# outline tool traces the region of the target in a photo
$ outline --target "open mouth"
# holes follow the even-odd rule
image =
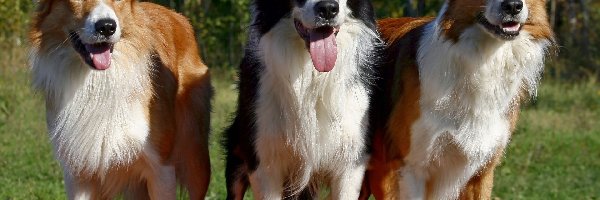
[[[314,66],[317,71],[322,72],[327,72],[331,71],[334,67],[337,59],[337,49],[336,36],[339,31],[339,27],[326,26],[322,26],[317,28],[311,29],[306,28],[300,21],[294,19],[295,26],[297,31],[301,38],[303,38],[305,42],[310,55]]]
[[[478,22],[490,32],[496,35],[505,40],[511,40],[515,38],[519,35],[520,30],[522,29],[522,25],[520,22],[516,21],[509,21],[503,22],[499,25],[495,25],[489,22],[482,13],[480,13],[477,18],[478,18]]]
[[[80,38],[79,35],[72,31],[69,35],[70,40],[74,48],[80,55],[86,63],[94,69],[99,70],[105,70],[109,68],[111,64],[113,47],[114,47],[114,44],[106,42],[91,44],[84,44]]]

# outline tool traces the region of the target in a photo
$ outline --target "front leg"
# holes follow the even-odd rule
[[[264,200],[278,200],[282,199],[284,180],[281,168],[276,166],[266,166],[261,163],[258,167],[249,177],[250,182],[253,193],[255,199]]]
[[[249,184],[248,175],[246,164],[244,160],[236,155],[233,151],[228,152],[225,173],[227,191],[227,195],[226,200],[243,200],[245,194]]]
[[[176,199],[177,184],[175,172],[175,167],[171,166],[165,166],[159,165],[154,167],[154,171],[151,176],[147,178],[147,182],[148,192],[151,200],[163,200]]]
[[[464,188],[467,183],[485,163],[486,159],[469,159],[465,156],[456,148],[446,148],[446,154],[438,158],[438,165],[430,165],[428,170],[430,175],[427,181],[427,192],[426,199],[446,199],[451,200],[458,199],[461,189]]]
[[[492,160],[485,165],[475,176],[470,179],[465,188],[462,189],[459,199],[464,200],[487,199],[491,199],[492,187],[493,189],[494,170],[499,163],[502,157],[503,148],[500,148]]]
[[[64,177],[66,193],[69,200],[82,200],[99,199],[101,198],[99,190],[97,192],[98,187],[94,187],[93,183],[84,179],[71,175],[71,172],[67,170],[64,170]]]
[[[366,163],[365,162],[354,165],[351,164],[346,166],[338,176],[332,180],[331,187],[331,199],[335,200],[358,199],[360,192],[366,167]]]
[[[400,177],[398,185],[399,185],[399,190],[395,191],[395,195],[399,197],[398,199],[411,199],[415,200],[419,199],[421,200],[426,199],[426,180],[429,178],[426,172],[426,168],[423,166],[404,166],[399,172],[399,177]]]

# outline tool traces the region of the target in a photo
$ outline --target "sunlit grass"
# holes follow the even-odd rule
[[[600,199],[600,135],[600,85],[592,79],[584,82],[566,84],[555,81],[546,81],[540,89],[539,98],[533,103],[525,108],[521,115],[517,130],[511,141],[502,166],[496,170],[496,185],[494,189],[495,196],[507,199]]]
[[[556,81],[543,81],[537,100],[524,107],[517,130],[512,139],[501,167],[496,170],[496,183],[493,196],[500,199],[600,199],[600,85],[593,80],[567,84]],[[31,90],[25,52],[23,46],[0,53],[0,199],[65,199],[61,169],[53,157],[45,126],[45,111],[41,97]],[[207,199],[225,199],[224,162],[219,142],[223,130],[227,125],[235,108],[236,90],[234,84],[236,73],[232,70],[212,70],[212,78],[216,93],[213,100],[212,133],[210,140],[212,172],[212,180]]]

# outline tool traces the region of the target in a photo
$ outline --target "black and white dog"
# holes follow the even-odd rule
[[[245,56],[240,67],[239,98],[236,118],[226,133],[227,166],[226,171],[228,199],[242,199],[247,188],[250,183],[256,199],[304,198],[315,193],[309,189],[322,184],[329,185],[332,199],[357,199],[369,156],[367,152],[367,135],[370,83],[373,79],[372,71],[377,62],[379,49],[382,45],[377,32],[373,9],[369,0],[254,0],[252,4],[253,19]]]

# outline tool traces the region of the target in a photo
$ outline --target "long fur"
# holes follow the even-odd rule
[[[274,23],[268,20],[278,16],[263,16],[268,12],[277,12],[274,10],[264,10],[264,1],[259,0],[254,2],[254,28],[250,34],[250,39],[240,73],[240,96],[236,118],[226,134],[226,147],[228,151],[228,165],[227,170],[229,199],[238,199],[243,195],[247,184],[251,184],[256,198],[275,199],[286,197],[303,198],[301,191],[310,189],[310,185],[329,184],[332,189],[331,194],[334,199],[357,198],[363,172],[368,158],[366,145],[370,86],[374,76],[372,72],[378,58],[378,48],[380,44],[377,33],[368,19],[348,18],[343,22],[337,35],[338,55],[335,68],[331,72],[325,73],[316,72],[305,44],[296,31],[293,20],[288,14],[281,14],[279,19]],[[294,4],[279,1],[280,4]],[[346,1],[339,1],[342,6]],[[270,28],[263,27],[272,24]]]
[[[268,155],[265,161],[269,163],[286,163],[293,166],[299,166],[298,175],[292,182],[300,185],[291,188],[305,188],[310,179],[312,171],[319,170],[333,171],[348,166],[346,163],[364,159],[361,155],[365,144],[364,137],[367,124],[365,116],[368,106],[368,79],[372,76],[360,68],[360,61],[366,62],[370,67],[370,55],[373,51],[372,41],[376,38],[376,34],[358,23],[340,27],[342,31],[337,36],[339,52],[338,63],[339,68],[329,73],[316,72],[302,41],[296,39],[296,44],[287,44],[286,38],[293,37],[297,34],[291,22],[285,23],[286,19],[277,26],[260,41],[261,53],[265,67],[259,78],[259,97],[256,104],[256,111],[258,128],[257,141],[257,152]],[[300,157],[290,161],[290,154],[281,154],[281,147],[270,145],[282,143],[290,148],[288,153]],[[271,133],[284,134],[281,139],[271,137]],[[289,68],[283,66],[294,66]]]
[[[184,17],[157,5],[132,1],[111,1],[93,2],[44,0],[39,2],[30,37],[32,44],[30,60],[33,76],[33,86],[44,94],[46,101],[48,132],[54,148],[54,153],[64,170],[65,185],[69,199],[91,199],[114,198],[121,194],[130,199],[175,199],[178,180],[194,199],[204,198],[210,178],[210,167],[207,142],[212,89],[207,67],[200,61],[191,27]],[[90,43],[102,41],[98,36],[86,37],[95,34],[93,22],[106,17],[116,20],[119,29],[109,41],[114,43],[110,68],[102,71],[96,70],[85,63],[72,44],[73,32],[81,36],[82,40]],[[158,23],[161,27],[153,27],[152,23]],[[189,49],[181,44],[191,45]],[[93,10],[88,13],[85,9]]]
[[[390,43],[388,49],[391,62],[382,70],[389,74],[381,83],[385,89],[374,96],[376,104],[384,104],[378,110],[383,116],[373,118],[385,122],[374,128],[376,136],[374,146],[384,145],[383,150],[376,150],[365,183],[378,199],[489,199],[493,182],[493,170],[500,160],[514,128],[521,102],[536,94],[546,54],[554,39],[546,20],[542,1],[534,0],[525,1],[524,11],[517,18],[523,20],[524,27],[515,38],[508,40],[489,32],[476,22],[478,14],[487,7],[486,15],[497,16],[490,12],[503,1],[489,1],[447,1],[441,10],[439,16],[433,20],[408,18],[384,20],[380,22],[383,38]]]
[[[410,153],[405,159],[407,166],[403,173],[414,175],[426,179],[433,173],[440,185],[436,185],[441,191],[431,192],[436,195],[427,197],[435,199],[454,199],[458,197],[461,187],[482,167],[492,158],[498,149],[504,149],[510,137],[510,119],[508,115],[513,109],[518,109],[518,102],[522,91],[535,94],[543,67],[544,54],[550,41],[534,41],[526,32],[512,42],[499,42],[495,39],[481,33],[477,26],[467,30],[460,36],[460,41],[454,44],[436,32],[437,20],[426,27],[420,44],[418,60],[421,86],[420,106],[422,115],[412,126],[412,144]],[[413,180],[403,184],[408,188],[424,183]],[[432,172],[431,168],[441,168],[440,172]]]
[[[58,159],[73,167],[73,173],[107,172],[110,167],[130,164],[141,150],[149,134],[149,125],[145,119],[144,107],[151,95],[144,91],[151,87],[150,68],[144,67],[149,65],[149,59],[139,52],[114,52],[113,70],[102,72],[92,70],[79,60],[79,55],[71,53],[68,44],[66,48],[58,48],[50,55],[41,55],[37,52],[32,52],[32,64],[34,87],[44,92],[47,97],[48,107],[47,118],[50,137],[56,149]],[[135,99],[146,99],[141,102]]]

